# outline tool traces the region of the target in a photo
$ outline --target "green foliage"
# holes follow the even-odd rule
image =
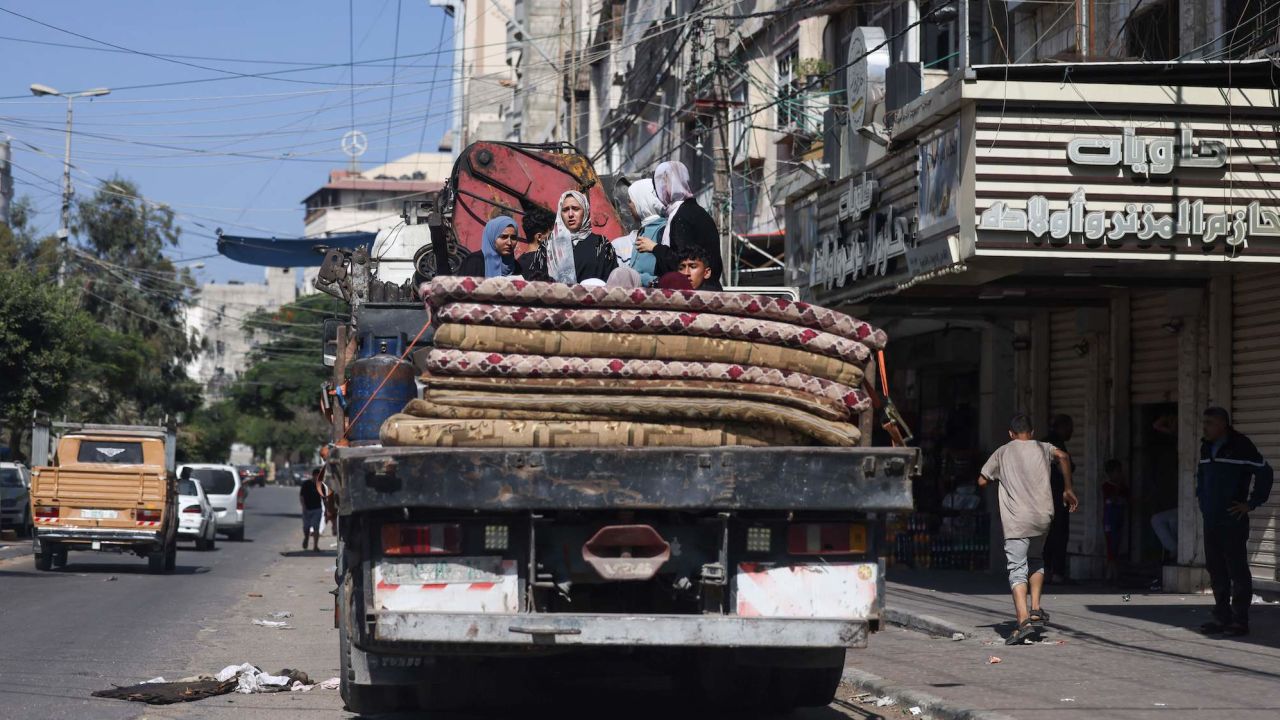
[[[22,265],[6,265],[0,269],[0,379],[0,406],[8,420],[11,443],[20,450],[20,438],[34,411],[54,413],[64,405],[75,382],[77,373],[88,361],[84,338],[93,328],[92,318],[77,308],[71,296],[37,277]],[[0,236],[13,238],[6,227],[0,225]]]
[[[199,353],[199,344],[185,332],[185,312],[194,301],[197,289],[189,271],[177,268],[161,251],[176,246],[179,236],[171,209],[138,199],[139,191],[131,182],[116,178],[77,207],[78,246],[71,252],[67,285],[78,290],[82,307],[97,321],[88,343],[96,357],[82,378],[86,391],[73,396],[67,410],[70,415],[86,420],[125,423],[157,423],[192,412],[200,405],[200,387],[187,377],[185,367]]]
[[[273,459],[305,459],[328,439],[328,426],[320,414],[318,406],[321,384],[331,373],[321,362],[323,318],[345,313],[347,305],[324,294],[312,294],[273,311],[258,311],[245,320],[246,330],[263,340],[251,354],[249,366],[229,389],[227,400],[196,412],[188,425],[194,446],[192,453],[203,453],[203,459],[225,458],[233,442],[242,442],[253,446],[258,456],[263,456],[267,448],[273,449]]]

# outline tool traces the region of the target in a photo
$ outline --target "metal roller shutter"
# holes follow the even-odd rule
[[[1061,414],[1070,415],[1074,422],[1075,431],[1067,449],[1076,463],[1077,493],[1081,502],[1080,513],[1095,512],[1096,508],[1091,507],[1092,493],[1081,491],[1080,482],[1083,478],[1086,423],[1085,411],[1088,380],[1085,359],[1080,352],[1082,337],[1079,331],[1076,310],[1050,311],[1049,318],[1050,323],[1048,402],[1051,417]],[[1068,544],[1069,552],[1080,553],[1086,529],[1085,523],[1073,518]],[[1047,426],[1048,418],[1042,420]]]
[[[1280,272],[1260,273],[1235,277],[1233,292],[1232,355],[1232,406],[1233,424],[1256,444],[1262,454],[1275,467],[1280,461]],[[1273,490],[1269,502],[1251,515],[1250,561],[1255,578],[1277,581],[1277,545],[1280,540],[1280,493]]]
[[[1166,292],[1162,290],[1133,291],[1130,299],[1131,391],[1131,402],[1133,406],[1177,401],[1178,336],[1163,327],[1171,320]]]

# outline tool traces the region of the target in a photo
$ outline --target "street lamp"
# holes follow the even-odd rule
[[[66,130],[64,164],[63,192],[61,212],[61,226],[57,232],[61,246],[58,270],[58,286],[63,286],[65,282],[65,268],[66,246],[69,238],[70,212],[72,192],[70,155],[71,151],[72,121],[73,113],[72,106],[73,100],[77,98],[98,97],[108,95],[111,91],[107,88],[97,88],[74,93],[62,93],[55,89],[46,85],[35,83],[30,86],[31,93],[37,97],[48,96],[55,96],[67,98]]]

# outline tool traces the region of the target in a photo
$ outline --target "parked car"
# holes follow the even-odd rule
[[[200,481],[195,479],[179,479],[178,484],[178,499],[179,515],[178,538],[183,539],[193,539],[197,550],[206,551],[214,549],[217,529],[217,517]]]
[[[311,479],[312,473],[312,468],[302,464],[294,465],[287,469],[287,476],[290,482],[296,486],[300,486]]]
[[[24,464],[11,462],[0,462],[0,528],[14,530],[21,538],[30,535],[33,526],[29,499],[31,479],[30,472]]]
[[[248,486],[265,486],[266,482],[266,472],[258,466],[252,465],[238,465],[235,469],[243,485]]]
[[[245,501],[247,494],[247,484],[234,466],[222,464],[188,464],[180,467],[178,473],[179,479],[194,479],[200,482],[213,509],[217,524],[217,532],[235,541],[242,541],[245,533]]]

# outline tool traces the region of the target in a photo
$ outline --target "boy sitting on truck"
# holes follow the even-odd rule
[[[1065,480],[1064,503],[1070,512],[1077,510],[1078,502],[1073,491],[1070,456],[1051,445],[1033,439],[1034,431],[1031,421],[1024,413],[1012,417],[1009,429],[1010,442],[997,449],[982,468],[978,483],[982,487],[991,482],[997,482],[1000,512],[1004,533],[1004,543],[1009,580],[1017,617],[1017,629],[1005,640],[1009,645],[1021,644],[1039,634],[1048,620],[1048,614],[1041,606],[1041,596],[1044,580],[1043,548],[1054,512],[1050,479],[1052,462],[1058,462]]]
[[[705,249],[698,245],[690,244],[684,248],[680,255],[678,268],[678,272],[688,278],[692,289],[708,291],[719,291],[723,289],[718,278],[714,277],[714,271],[711,259]]]

